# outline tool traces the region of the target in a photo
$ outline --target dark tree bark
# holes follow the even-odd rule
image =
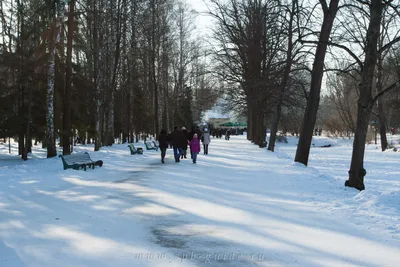
[[[280,102],[277,104],[273,119],[271,126],[271,130],[268,147],[268,150],[273,151],[274,151],[276,141],[276,137],[279,123],[280,119],[282,105],[282,101],[278,101]]]
[[[366,172],[363,165],[364,161],[365,144],[371,112],[374,104],[372,96],[372,90],[374,75],[378,58],[378,51],[377,47],[380,34],[380,26],[382,15],[383,5],[381,0],[372,0],[370,6],[370,19],[366,39],[365,55],[364,66],[359,87],[360,95],[358,102],[358,109],[356,130],[355,134],[351,164],[349,172],[349,179],[345,182],[345,186],[353,187],[359,190],[365,190],[364,179]]]
[[[94,89],[96,110],[95,115],[95,130],[94,147],[94,151],[99,151],[102,144],[102,123],[103,119],[102,112],[102,88],[101,90],[102,82],[102,78],[100,72],[101,71],[100,67],[102,59],[102,55],[100,45],[100,33],[101,31],[98,22],[101,18],[99,10],[101,7],[95,0],[92,2],[93,6],[93,15],[92,19],[90,23],[92,27],[93,51],[93,74],[95,82],[93,83]]]
[[[288,25],[288,39],[286,57],[286,63],[282,80],[280,87],[280,91],[278,95],[278,101],[271,126],[271,130],[268,147],[268,150],[274,151],[277,131],[278,129],[281,112],[283,99],[288,83],[293,61],[292,55],[293,45],[293,30],[294,18],[296,14],[296,0],[292,0],[292,6],[290,12],[290,17]]]
[[[386,127],[386,117],[383,108],[382,99],[378,105],[379,119],[379,128],[381,143],[381,150],[384,151],[388,148],[387,134]]]
[[[298,144],[296,152],[295,161],[307,165],[308,163],[309,153],[318,110],[319,106],[321,86],[323,75],[325,57],[329,39],[338,8],[339,0],[331,0],[328,8],[325,0],[320,0],[320,2],[323,7],[324,17],[320,33],[319,40],[315,54],[312,72],[310,92],[307,101],[307,105],[303,121]]]
[[[28,158],[28,153],[29,153],[33,152],[31,150],[32,145],[31,134],[30,128],[31,128],[32,100],[32,87],[30,86],[27,87],[28,93],[27,109],[27,113],[25,116],[25,128],[26,126],[25,133],[25,137],[26,135],[25,142],[24,151],[22,159],[25,160],[29,159]]]
[[[156,14],[157,10],[156,9],[157,7],[155,1],[151,1],[152,15],[152,24],[151,45],[151,77],[151,81],[150,82],[154,91],[154,130],[153,134],[157,135],[159,132],[159,119],[158,115],[159,111],[159,105],[158,90],[156,66],[156,57],[157,49],[156,47],[158,46],[156,40]]]
[[[384,151],[388,148],[388,143],[386,133],[386,115],[384,109],[384,99],[382,96],[381,98],[377,100],[378,111],[379,127],[380,136],[381,144],[381,150]],[[384,76],[383,69],[383,62],[384,56],[381,52],[378,56],[377,63],[377,73],[376,88],[377,94],[378,94],[383,91],[383,80]],[[379,43],[379,51],[383,46],[383,42],[384,38],[380,38]],[[387,30],[388,30],[388,28],[385,24],[385,26],[381,26]],[[382,32],[381,37],[383,33]]]
[[[18,133],[18,152],[22,159],[25,160],[27,159],[24,139],[25,139],[26,128],[25,121],[26,123],[25,116],[25,98],[24,75],[24,46],[23,42],[24,26],[24,13],[23,15],[24,7],[22,1],[17,1],[18,8],[17,19],[18,34],[17,45],[18,65],[18,79],[17,77],[18,84],[19,100],[18,98],[19,103],[18,108],[18,116],[21,124],[20,125]]]
[[[386,133],[386,117],[384,109],[384,100],[381,96],[377,103],[378,107],[379,129],[381,142],[381,150],[384,151],[388,148],[388,143]],[[377,86],[377,93],[380,93],[383,89],[383,67],[382,56],[380,55],[378,59],[378,69]]]
[[[65,87],[63,103],[63,155],[71,154],[71,140],[72,136],[71,130],[72,126],[71,115],[71,108],[72,74],[72,50],[73,46],[74,22],[75,0],[71,0],[70,3],[68,17],[68,23],[67,46],[66,64],[65,75]]]
[[[248,104],[247,107],[247,140],[251,141],[253,139],[252,136],[253,135],[252,128],[253,127],[252,122],[252,112],[253,110],[250,104]],[[248,99],[247,102],[248,103],[249,103]]]

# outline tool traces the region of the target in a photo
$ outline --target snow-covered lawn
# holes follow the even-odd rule
[[[293,162],[297,139],[289,138],[289,144],[278,144],[276,154],[252,145],[242,136],[235,136],[229,141],[213,139],[207,156],[200,155],[196,166],[188,159],[177,164],[173,162],[172,150],[168,150],[166,165],[161,165],[158,152],[145,151],[143,155],[130,156],[127,145],[116,145],[91,154],[92,158],[104,160],[104,167],[86,171],[63,170],[60,158],[44,159],[45,152],[35,146],[33,158],[25,162],[19,160],[17,156],[9,156],[7,144],[0,145],[0,267],[28,266],[33,267],[76,267],[191,266],[400,266],[400,153],[382,152],[374,145],[368,145],[366,156],[366,191],[360,192],[343,186],[346,179],[351,157],[351,141],[316,137],[311,151],[309,168]],[[93,146],[80,147],[76,151],[93,151]],[[325,144],[332,144],[332,147],[318,147]],[[13,154],[17,150],[13,144]]]

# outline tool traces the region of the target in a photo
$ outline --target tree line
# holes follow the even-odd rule
[[[133,142],[135,134],[156,134],[163,128],[170,130],[175,124],[190,126],[200,119],[202,111],[210,109],[220,93],[218,83],[210,71],[202,38],[195,35],[195,11],[183,0],[57,0],[51,1],[29,0],[0,0],[0,138],[14,137],[18,140],[20,156],[25,160],[32,147],[32,140],[39,141],[47,148],[47,157],[57,155],[56,144],[63,146],[63,154],[70,154],[73,136],[79,136],[83,142],[94,142],[96,150],[113,144],[116,137],[122,137],[123,142]]]
[[[366,171],[363,165],[366,139],[371,117],[379,121],[383,150],[387,148],[386,131],[388,127],[389,109],[394,110],[398,104],[399,71],[398,52],[400,9],[400,1],[370,0],[321,0],[317,1],[299,0],[249,0],[245,1],[231,0],[209,0],[209,15],[215,19],[214,39],[217,43],[214,50],[214,59],[218,63],[217,74],[227,82],[225,94],[230,101],[227,108],[234,109],[248,119],[248,139],[261,147],[266,146],[266,128],[272,129],[268,145],[269,150],[274,151],[277,129],[299,134],[299,141],[294,161],[307,165],[313,135],[318,117],[325,126],[354,134],[354,140],[349,177],[345,185],[363,190]],[[324,73],[328,79],[325,95],[321,95]],[[319,111],[321,97],[323,97],[323,109]]]

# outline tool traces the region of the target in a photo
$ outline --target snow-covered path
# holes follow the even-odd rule
[[[63,171],[60,159],[36,159],[22,163],[11,158],[0,161],[0,267],[27,266],[31,267],[98,266],[122,267],[141,266],[388,266],[399,266],[400,262],[400,188],[400,171],[394,167],[399,163],[400,153],[377,153],[371,148],[367,156],[375,159],[366,162],[367,167],[381,170],[366,177],[371,180],[363,193],[343,187],[351,150],[346,142],[336,142],[332,148],[313,148],[309,168],[292,163],[295,144],[280,145],[276,154],[250,144],[242,137],[234,137],[229,141],[213,139],[208,156],[200,155],[196,166],[188,159],[178,164],[173,162],[172,150],[167,150],[168,158],[165,165],[160,164],[158,152],[147,152],[141,156],[131,156],[125,145],[117,145],[92,154],[92,158],[104,160],[105,166],[85,172],[69,170]],[[91,149],[78,146],[78,150]]]

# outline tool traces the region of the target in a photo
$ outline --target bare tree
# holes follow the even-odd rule
[[[373,83],[376,71],[379,55],[391,47],[394,43],[398,42],[400,38],[396,38],[390,41],[378,50],[379,39],[381,35],[381,24],[384,13],[384,8],[387,6],[394,9],[397,14],[398,7],[392,6],[390,2],[384,3],[380,0],[372,0],[370,4],[368,4],[370,19],[366,36],[365,56],[361,76],[361,81],[359,87],[360,96],[358,102],[357,124],[353,146],[353,150],[351,164],[349,172],[349,178],[346,182],[345,185],[361,190],[365,190],[364,177],[367,171],[363,168],[366,137],[372,109],[376,102],[382,95],[398,86],[399,82],[395,82],[386,88],[381,90],[377,95],[373,96],[372,93]]]
[[[215,50],[215,58],[221,67],[220,77],[233,85],[235,83],[241,86],[245,95],[247,110],[248,139],[260,146],[265,146],[266,141],[266,113],[272,109],[273,105],[270,100],[274,91],[277,86],[277,74],[279,71],[279,52],[281,48],[282,33],[279,29],[278,21],[279,7],[280,7],[276,1],[254,1],[240,2],[233,0],[224,3],[217,0],[210,1],[216,11],[210,11],[209,14],[215,19],[217,24],[214,33],[214,37],[219,46]],[[227,88],[237,88],[237,86],[231,86]]]
[[[294,58],[299,51],[296,47],[296,41],[294,35],[296,31],[300,31],[300,29],[296,29],[295,27],[300,24],[299,20],[300,16],[299,11],[300,10],[298,1],[294,0],[291,2],[291,6],[282,6],[283,11],[283,19],[285,21],[281,24],[286,25],[286,30],[284,27],[284,30],[287,34],[286,40],[287,44],[286,51],[285,60],[281,82],[277,93],[276,100],[276,105],[273,119],[271,125],[271,130],[268,147],[268,150],[274,151],[275,145],[276,136],[280,119],[282,106],[285,97],[287,97],[287,89],[289,82],[290,74],[292,70],[292,66],[295,60]]]
[[[323,16],[323,20],[320,32],[313,65],[311,83],[310,92],[308,97],[306,110],[304,116],[299,140],[296,152],[295,161],[307,165],[308,161],[310,148],[315,124],[319,105],[321,87],[324,69],[324,62],[330,36],[338,9],[339,0],[331,0],[329,6],[328,5],[326,0],[318,0],[322,8]]]
[[[71,137],[72,139],[71,130],[72,126],[71,117],[71,112],[72,78],[72,54],[73,42],[75,23],[74,19],[75,15],[75,0],[71,0],[69,4],[68,20],[67,49],[66,61],[65,78],[65,90],[63,100],[64,105],[63,114],[63,154],[66,155],[71,153]]]

